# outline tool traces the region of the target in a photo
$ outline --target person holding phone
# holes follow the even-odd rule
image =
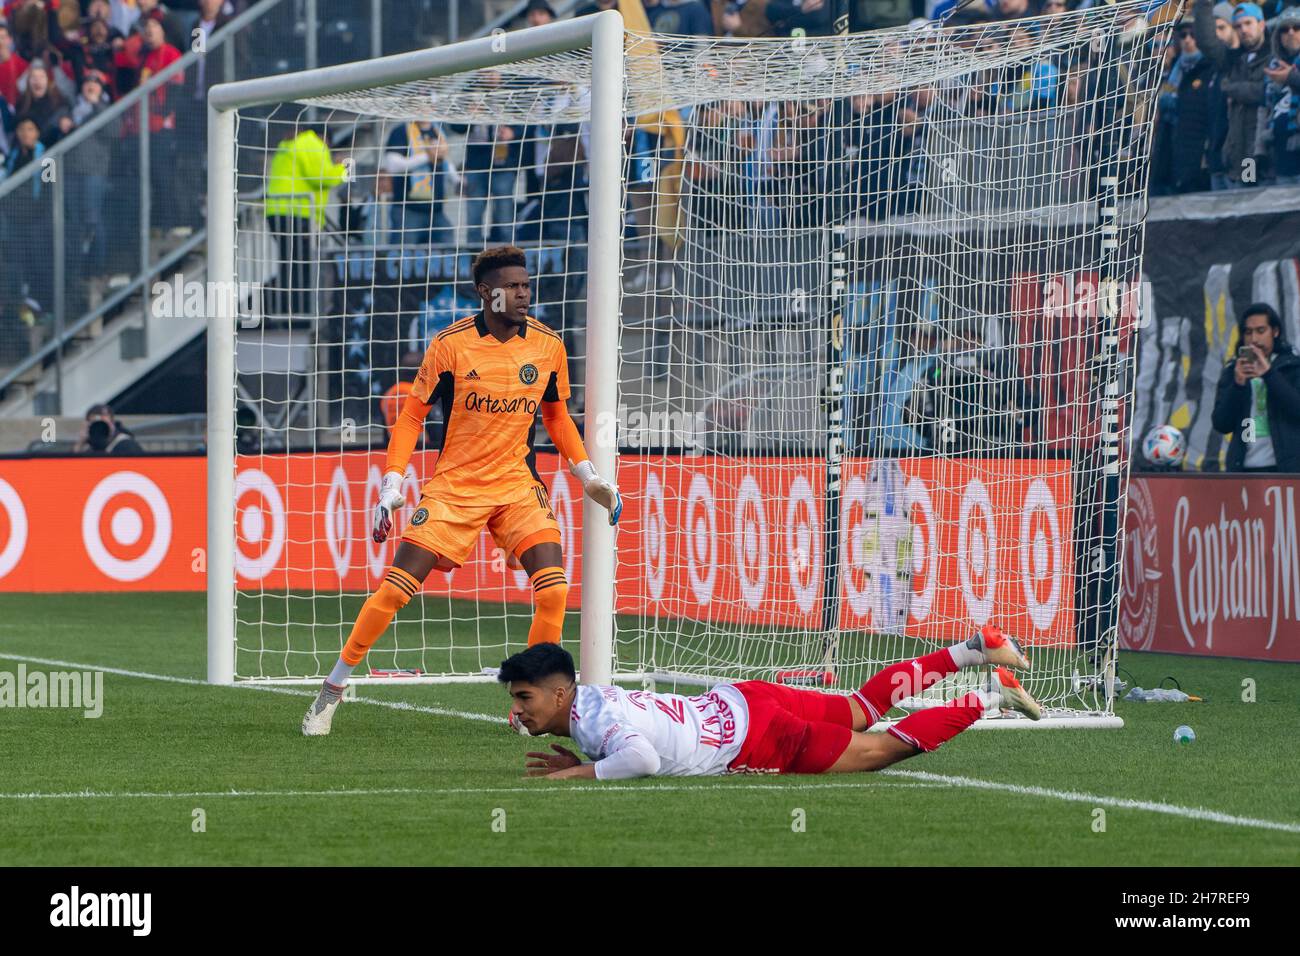
[[[1254,303],[1246,308],[1238,322],[1239,345],[1231,361],[1225,366],[1218,384],[1212,422],[1216,431],[1232,435],[1227,457],[1227,470],[1241,472],[1300,472],[1300,360],[1286,341],[1278,312],[1266,303]]]

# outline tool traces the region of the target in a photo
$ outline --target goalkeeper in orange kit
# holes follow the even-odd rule
[[[609,511],[610,524],[617,523],[623,506],[616,486],[596,473],[565,405],[570,393],[566,351],[560,337],[528,314],[532,290],[523,251],[510,245],[484,250],[474,261],[471,275],[484,307],[478,314],[459,320],[437,335],[427,350],[412,389],[391,432],[380,498],[374,513],[373,539],[383,542],[391,531],[393,512],[405,503],[400,484],[432,403],[440,402],[446,426],[438,459],[382,583],[363,605],[342,653],[301,724],[305,736],[326,735],[352,671],[431,571],[456,569],[466,561],[485,525],[503,550],[521,564],[532,584],[535,608],[528,643],[560,642],[568,592],[558,525],[534,463],[535,420],[539,409],[548,434],[587,494]]]

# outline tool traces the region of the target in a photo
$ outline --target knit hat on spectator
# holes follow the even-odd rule
[[[525,13],[535,10],[543,10],[553,18],[557,17],[548,0],[529,0]]]
[[[1264,21],[1264,15],[1261,7],[1257,3],[1244,2],[1237,5],[1233,13],[1232,20],[1234,24],[1246,18],[1254,18],[1261,21]]]
[[[1213,15],[1216,19],[1220,19],[1230,23],[1232,20],[1234,9],[1232,4],[1228,2],[1219,2],[1213,6]]]
[[[106,76],[98,70],[90,69],[84,72],[81,82],[93,81],[103,85],[107,85]]]

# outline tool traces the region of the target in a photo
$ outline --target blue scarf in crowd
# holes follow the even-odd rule
[[[1265,106],[1268,111],[1269,121],[1273,128],[1274,135],[1288,137],[1300,131],[1300,98],[1287,83],[1278,84],[1266,79],[1265,86]],[[1293,66],[1300,65],[1300,52],[1291,61]]]
[[[1203,54],[1199,51],[1181,53],[1175,60],[1168,76],[1162,85],[1158,105],[1161,122],[1173,124],[1177,116],[1177,93],[1184,74],[1197,66],[1203,58]]]

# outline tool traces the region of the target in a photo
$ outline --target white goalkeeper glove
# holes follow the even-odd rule
[[[613,483],[600,477],[590,460],[571,464],[570,470],[572,475],[582,481],[585,494],[606,509],[609,513],[609,525],[616,525],[621,515],[622,507],[621,496]]]
[[[372,537],[376,543],[384,543],[392,529],[394,512],[405,504],[405,497],[401,489],[403,475],[396,472],[387,472],[384,476],[373,518]]]

